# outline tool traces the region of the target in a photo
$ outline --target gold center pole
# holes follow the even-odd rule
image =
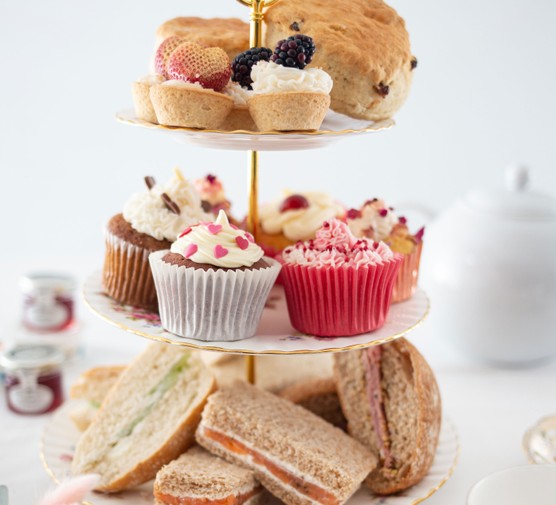
[[[258,151],[248,151],[248,206],[247,225],[248,229],[257,241],[259,224],[258,219],[258,183],[259,155]],[[263,11],[264,7],[274,4],[277,0],[237,0],[241,3],[251,8],[250,19],[250,47],[262,47],[262,31]],[[249,354],[246,358],[246,376],[249,383],[255,384],[256,378],[255,356]]]

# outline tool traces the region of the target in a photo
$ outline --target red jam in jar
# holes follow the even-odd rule
[[[4,381],[5,393],[8,408],[14,413],[26,415],[38,415],[53,411],[63,403],[63,391],[61,365],[64,359],[63,352],[54,346],[42,345],[19,345],[5,352],[0,358],[0,365],[4,369],[5,375]]]
[[[20,285],[24,296],[23,309],[23,323],[26,328],[32,331],[45,332],[58,332],[68,329],[74,322],[75,316],[74,295],[75,283],[73,278],[65,275],[50,273],[32,273],[21,278]]]

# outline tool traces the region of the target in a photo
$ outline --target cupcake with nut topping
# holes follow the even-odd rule
[[[393,288],[392,302],[395,303],[407,300],[414,294],[417,286],[420,260],[423,242],[424,229],[422,228],[414,234],[410,233],[405,217],[397,215],[392,207],[388,207],[383,200],[375,198],[366,202],[360,209],[350,209],[347,213],[347,222],[350,229],[356,237],[363,237],[372,240],[386,242],[392,250],[403,255],[403,260]]]
[[[370,332],[383,326],[390,306],[393,285],[402,260],[401,255],[393,252],[385,243],[355,237],[344,222],[333,219],[325,222],[317,232],[315,240],[300,242],[285,249],[282,254],[283,265],[281,277],[285,292],[291,323],[300,332],[323,337],[350,336]]]
[[[199,223],[182,231],[169,250],[152,253],[149,258],[158,296],[161,322],[165,329],[179,336],[204,341],[230,341],[248,338],[255,334],[267,298],[280,270],[280,264],[275,260],[265,257],[262,249],[255,243],[252,235],[229,223],[226,213],[221,210],[216,221]]]
[[[177,168],[173,178],[165,185],[158,185],[152,177],[145,177],[146,191],[133,195],[124,207],[123,213],[118,214],[111,218],[106,227],[105,236],[106,251],[103,272],[103,286],[106,294],[121,303],[155,311],[158,307],[156,292],[148,261],[148,257],[151,252],[169,248],[177,235],[185,227],[212,218],[202,209],[201,199],[193,185],[186,180]]]

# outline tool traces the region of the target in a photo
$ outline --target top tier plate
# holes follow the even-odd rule
[[[213,149],[268,151],[281,151],[302,150],[320,148],[347,136],[378,132],[393,127],[395,123],[393,119],[388,119],[376,122],[354,119],[344,115],[329,111],[319,131],[279,132],[256,132],[243,130],[229,131],[166,126],[147,122],[136,117],[134,110],[124,110],[116,115],[117,120],[122,123],[156,130],[169,134],[180,143],[189,143]]]

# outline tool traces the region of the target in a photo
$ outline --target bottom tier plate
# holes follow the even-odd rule
[[[348,500],[347,505],[413,505],[421,502],[431,496],[450,478],[457,463],[459,452],[459,444],[457,434],[454,426],[450,420],[444,419],[441,430],[439,444],[434,462],[427,476],[418,484],[400,494],[384,497],[374,495],[367,487],[361,487],[357,493]],[[71,462],[80,433],[70,419],[69,414],[73,406],[70,401],[60,408],[50,419],[45,427],[41,444],[41,459],[47,472],[55,482],[59,482],[71,474]],[[152,481],[132,490],[112,495],[93,493],[85,499],[84,505],[152,505],[153,501],[152,486]]]
[[[411,299],[402,303],[392,304],[384,326],[372,332],[348,337],[327,338],[304,335],[296,331],[290,324],[284,292],[282,286],[275,286],[269,296],[256,335],[247,339],[229,342],[206,342],[177,336],[164,330],[161,326],[158,315],[144,310],[121,304],[110,298],[103,292],[101,273],[97,271],[86,280],[83,291],[85,301],[91,310],[104,320],[120,328],[151,340],[203,350],[225,352],[239,354],[307,354],[353,350],[386,343],[407,334],[422,323],[429,311],[429,300],[423,289],[418,289]]]

